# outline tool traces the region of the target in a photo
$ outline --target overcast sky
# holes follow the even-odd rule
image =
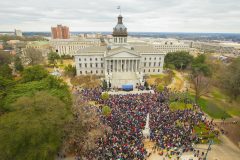
[[[58,24],[69,25],[70,31],[112,31],[112,29],[116,24],[116,18],[119,13],[116,6],[120,5],[122,9],[122,15],[124,18],[124,23],[130,32],[212,32],[223,32],[240,33],[240,0],[0,0],[0,31],[11,31],[15,28],[20,29],[23,31],[50,31],[51,27]]]

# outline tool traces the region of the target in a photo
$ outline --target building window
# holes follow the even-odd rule
[[[156,57],[153,59],[156,60]]]
[[[145,59],[146,61],[146,56]]]
[[[96,74],[98,74],[98,71],[96,69]]]
[[[150,72],[150,69],[147,71]]]
[[[103,63],[101,63],[101,67],[103,67]]]
[[[144,67],[146,67],[146,62],[144,62]]]
[[[151,60],[151,58],[148,59]]]
[[[82,67],[82,64],[80,62],[79,67]]]
[[[104,58],[101,58],[101,62],[103,59]]]
[[[143,71],[145,74],[145,69]]]
[[[149,62],[149,68],[151,66],[151,62]]]
[[[103,74],[103,70],[101,70],[102,75]]]
[[[92,63],[90,63],[90,67],[92,68]]]
[[[86,58],[84,58],[84,61],[86,61]]]
[[[160,72],[160,69],[158,69],[158,72]]]
[[[81,58],[79,58],[79,61],[81,61]]]
[[[82,74],[82,71],[80,71],[80,74]]]
[[[153,69],[153,72],[155,72],[155,69]]]
[[[96,62],[96,67],[98,67],[98,64]]]
[[[159,62],[159,66],[161,66],[161,62]]]
[[[156,66],[156,62],[154,62],[154,68]]]
[[[94,59],[97,61],[97,58]]]
[[[87,71],[84,72],[87,74]]]
[[[91,75],[93,73],[91,69]]]
[[[161,60],[161,57],[159,57],[159,60]]]
[[[92,61],[92,58],[90,58],[90,61]]]
[[[87,68],[87,63],[85,63],[85,67]]]

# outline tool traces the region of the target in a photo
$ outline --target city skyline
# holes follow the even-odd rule
[[[54,1],[50,1],[42,0],[38,1],[30,0],[24,1],[8,0],[10,1],[1,2],[0,19],[1,17],[0,27],[0,31],[13,31],[15,28],[20,29],[24,32],[31,31],[51,31],[51,27],[59,24],[68,25],[71,32],[84,31],[106,31],[111,32],[114,24],[114,19],[118,16],[119,12],[116,7],[120,5],[122,10],[122,14],[124,18],[124,22],[128,28],[129,32],[187,32],[210,33],[240,33],[240,22],[238,19],[240,16],[240,2],[236,0],[184,0],[174,0],[170,1],[164,0],[150,0],[146,1],[128,0],[130,1],[124,0],[120,1],[116,0],[106,0],[90,1],[88,2],[72,0],[68,1],[64,0]]]

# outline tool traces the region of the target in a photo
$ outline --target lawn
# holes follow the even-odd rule
[[[210,91],[206,96],[202,96],[198,102],[203,111],[213,118],[218,119],[225,118],[229,118],[233,116],[240,116],[240,100],[236,101],[228,102],[230,101],[229,97],[225,95],[223,91],[222,92],[219,88],[213,87],[212,87]],[[192,91],[190,96],[194,101],[194,94]]]
[[[181,73],[175,70],[173,71],[174,73],[174,75],[172,83],[168,85],[168,88],[175,89],[173,90],[181,91],[182,90],[184,85],[184,81],[182,76]]]
[[[230,115],[226,108],[221,108],[223,107],[218,104],[218,101],[214,100],[214,98],[209,98],[203,97],[198,100],[198,104],[204,112],[208,114],[211,117],[215,119],[228,118],[232,117],[231,116],[231,113]],[[189,95],[189,98],[193,100],[194,100],[194,95],[190,94],[192,95]]]
[[[156,81],[156,79],[159,79],[160,82],[160,79],[162,84],[164,77],[168,76],[165,74],[157,74],[155,75],[150,75],[148,79],[147,78],[147,82],[151,85],[154,85]]]
[[[173,111],[179,110],[190,109],[193,107],[192,104],[186,104],[182,102],[174,102],[170,103],[170,109]]]
[[[152,85],[156,85],[160,84],[165,86],[169,85],[172,81],[173,76],[174,78],[175,73],[171,71],[168,71],[170,72],[160,74],[152,75],[148,76],[150,77],[148,78],[147,79],[148,84]]]
[[[210,96],[212,98],[208,98],[210,99],[215,103],[223,110],[224,110],[229,114],[233,116],[240,116],[240,100],[232,101],[230,103],[230,98],[223,93],[225,92],[222,92],[219,88],[213,87],[215,88],[212,88]]]
[[[224,96],[223,92],[221,92],[221,90],[215,87],[214,86],[211,90],[211,94],[209,95],[211,95],[215,98],[213,99],[225,100],[229,99],[225,94]]]
[[[164,78],[165,75],[163,74],[158,74],[154,75],[150,75],[150,78]]]

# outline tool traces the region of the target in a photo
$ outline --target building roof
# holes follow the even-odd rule
[[[134,50],[139,53],[159,53],[159,51],[152,46],[148,45],[142,45],[144,46],[137,45],[132,47],[134,48]]]
[[[113,54],[119,52],[126,51],[139,54],[143,53],[145,54],[149,54],[156,53],[158,54],[162,52],[158,52],[160,51],[154,48],[154,47],[149,45],[145,45],[141,46],[137,45],[138,46],[130,46],[130,49],[128,45],[128,47],[120,46],[112,48],[110,47],[112,46],[93,46],[81,49],[76,52],[76,55],[90,55],[99,54],[103,54],[107,53],[108,55]],[[166,53],[161,53],[164,54]]]
[[[117,53],[124,52],[128,52],[133,54],[137,56],[139,56],[139,53],[134,50],[135,49],[130,49],[123,46],[120,46],[118,47],[107,51],[109,52],[106,54],[111,55],[113,55]]]
[[[36,41],[32,42],[30,42],[27,44],[33,46],[37,46],[48,45],[49,43],[49,41]]]
[[[85,48],[84,48],[77,51],[76,55],[89,55],[94,54],[92,55],[97,54],[103,54],[107,51],[107,47],[105,46],[93,46]]]

